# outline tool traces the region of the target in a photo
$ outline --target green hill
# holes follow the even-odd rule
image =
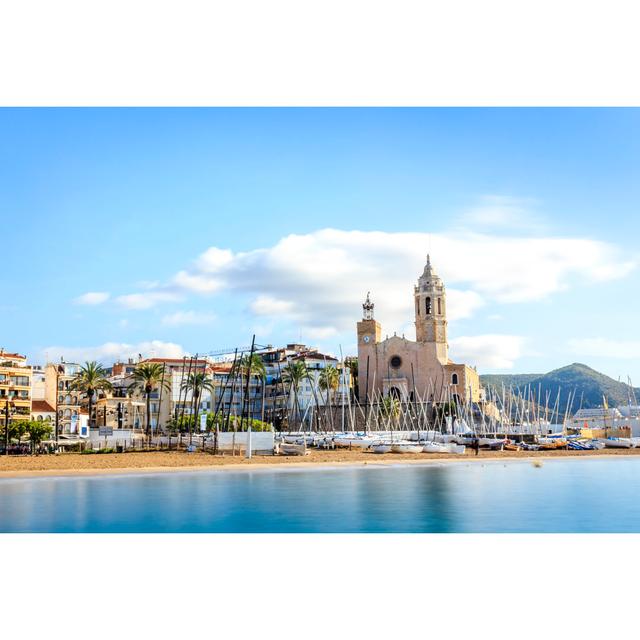
[[[631,395],[631,402],[635,404],[632,393],[640,402],[640,388],[631,389],[627,384],[615,380],[583,364],[575,363],[544,374],[490,375],[480,375],[482,385],[488,388],[492,387],[502,394],[502,384],[508,390],[510,386],[520,389],[520,393],[526,393],[525,388],[530,388],[532,393],[543,403],[548,394],[551,403],[555,402],[559,388],[561,392],[561,401],[560,406],[564,407],[570,393],[575,393],[574,400],[572,404],[572,411],[576,411],[581,403],[582,408],[594,408],[603,406],[603,396],[611,407],[628,405]]]

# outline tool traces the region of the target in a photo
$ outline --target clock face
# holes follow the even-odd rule
[[[366,343],[369,343],[371,338],[369,337],[371,336],[366,335],[363,337],[363,341]]]

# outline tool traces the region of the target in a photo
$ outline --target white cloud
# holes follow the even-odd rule
[[[128,309],[141,310],[150,308],[162,302],[175,302],[181,300],[181,296],[177,294],[166,291],[155,291],[151,290],[146,292],[130,294],[120,296],[115,300],[122,306]]]
[[[50,361],[56,361],[62,357],[67,361],[74,362],[97,361],[109,364],[117,360],[125,360],[129,358],[137,358],[140,353],[144,358],[151,357],[179,358],[186,354],[181,346],[175,343],[153,340],[134,344],[109,342],[97,346],[79,347],[50,346],[42,350],[42,356]]]
[[[459,218],[458,223],[463,226],[472,228],[477,231],[505,232],[522,231],[531,232],[540,231],[545,227],[541,218],[530,212],[531,201],[496,195],[489,195],[482,198],[479,205],[468,210]]]
[[[161,323],[166,326],[202,325],[210,324],[212,322],[217,318],[214,313],[201,313],[194,311],[178,311],[174,313],[166,315],[162,318]]]
[[[586,338],[584,339],[573,339],[569,341],[569,348],[576,354],[583,357],[596,357],[626,359],[635,359],[640,358],[640,340],[616,340],[605,338]]]
[[[538,300],[564,290],[576,283],[593,283],[624,277],[635,267],[635,262],[622,255],[616,246],[600,241],[582,238],[506,236],[456,230],[439,234],[349,231],[324,229],[312,233],[286,236],[270,247],[238,253],[213,247],[204,252],[190,268],[181,271],[168,281],[149,290],[121,296],[117,300],[125,306],[142,309],[191,295],[210,296],[222,290],[250,297],[249,309],[256,315],[287,320],[307,334],[309,330],[329,333],[350,330],[361,313],[361,305],[367,290],[371,290],[376,307],[376,316],[384,325],[384,331],[393,332],[411,320],[413,315],[413,286],[424,266],[427,247],[431,247],[432,262],[447,285],[449,319],[471,317],[479,308],[490,303],[517,303]]]
[[[511,369],[517,359],[523,355],[526,342],[526,338],[515,335],[488,334],[476,336],[462,336],[449,340],[451,356],[454,361],[463,362],[485,369]]]
[[[82,305],[99,305],[104,303],[110,298],[110,294],[107,292],[88,292],[75,298],[74,303]]]
[[[291,314],[295,312],[295,306],[294,301],[278,300],[270,296],[260,295],[251,303],[250,308],[253,313],[257,315],[264,315],[275,316],[283,314]]]

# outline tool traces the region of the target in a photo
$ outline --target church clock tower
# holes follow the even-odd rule
[[[416,337],[417,343],[430,343],[435,346],[436,356],[445,365],[448,361],[447,327],[446,310],[446,293],[444,285],[441,279],[436,273],[432,266],[428,254],[426,265],[423,272],[414,288]]]
[[[374,375],[377,365],[377,345],[381,339],[381,326],[374,318],[374,305],[370,298],[370,294],[368,292],[366,299],[363,305],[363,319],[357,323],[358,351],[358,393],[359,399],[362,403],[369,393],[369,398],[373,389]],[[366,388],[367,374],[367,367],[369,370],[369,388],[368,393]]]

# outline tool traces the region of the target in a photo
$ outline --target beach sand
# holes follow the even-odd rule
[[[80,475],[96,475],[106,473],[129,473],[196,470],[234,470],[281,467],[307,467],[315,465],[332,466],[376,464],[414,464],[451,461],[470,461],[524,459],[549,459],[569,457],[582,458],[598,456],[640,456],[640,449],[610,449],[591,451],[558,450],[533,452],[529,451],[480,451],[478,457],[473,450],[469,450],[463,455],[441,454],[375,454],[371,452],[340,449],[334,451],[312,450],[308,456],[255,456],[250,460],[240,456],[214,455],[200,452],[188,453],[181,451],[158,451],[87,455],[70,453],[66,454],[33,456],[0,456],[0,477]]]

